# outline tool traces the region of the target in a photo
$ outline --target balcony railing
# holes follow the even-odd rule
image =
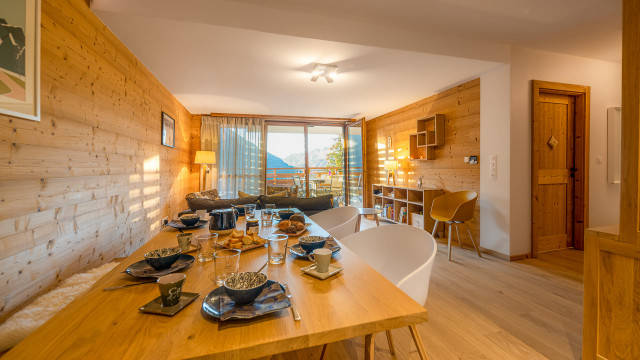
[[[289,167],[285,168],[266,168],[266,181],[267,185],[294,185],[294,176],[298,176],[304,186],[304,183],[306,175],[304,167]],[[343,169],[339,167],[309,167],[309,175],[310,179],[315,179],[327,177],[331,175],[343,175]]]

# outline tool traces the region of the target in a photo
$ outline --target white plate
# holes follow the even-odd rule
[[[331,264],[330,263],[328,271],[324,273],[320,273],[316,271],[316,264],[312,264],[312,265],[305,267],[301,268],[301,270],[305,273],[320,279],[324,280],[338,273],[343,270],[343,268],[339,266]]]

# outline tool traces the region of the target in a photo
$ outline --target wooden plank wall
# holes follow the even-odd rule
[[[365,151],[367,180],[366,197],[367,205],[371,206],[371,184],[386,182],[386,172],[383,168],[384,160],[398,159],[399,167],[396,177],[397,185],[406,185],[415,187],[420,176],[424,176],[424,188],[440,188],[448,192],[465,190],[480,191],[480,165],[473,165],[463,162],[464,156],[479,155],[480,151],[480,79],[476,79],[401,108],[366,122],[366,147]],[[437,113],[445,115],[445,145],[436,148],[436,160],[428,161],[409,161],[409,134],[416,131],[416,120]],[[476,214],[470,225],[474,238],[479,240],[479,205],[476,205]],[[392,147],[387,149],[387,137],[392,136]],[[424,209],[427,216],[431,209]]]
[[[66,277],[131,253],[159,231],[162,217],[172,216],[186,207],[184,196],[191,188],[189,169],[193,160],[190,151],[191,115],[108,29],[90,10],[84,0],[42,0],[41,106],[42,116],[40,123],[0,115],[0,284],[0,317]],[[176,149],[160,145],[162,110],[176,120]]]

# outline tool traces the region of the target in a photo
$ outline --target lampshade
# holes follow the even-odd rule
[[[215,152],[211,151],[197,151],[196,153],[195,160],[194,164],[216,164],[215,156]]]
[[[398,165],[397,161],[393,160],[387,160],[385,161],[384,162],[384,169],[387,170],[397,170],[398,166]]]

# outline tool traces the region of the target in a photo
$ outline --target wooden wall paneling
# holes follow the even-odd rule
[[[365,157],[367,164],[367,184],[384,183],[386,174],[383,168],[383,161],[388,157],[399,161],[397,180],[398,186],[415,186],[419,177],[423,176],[424,188],[441,188],[448,192],[466,190],[479,192],[480,184],[480,166],[464,163],[463,157],[473,155],[479,156],[480,116],[480,80],[476,79],[427,98],[393,111],[367,122],[366,145]],[[435,147],[436,159],[431,161],[409,161],[409,134],[416,132],[416,120],[433,114],[443,114],[445,119],[444,145]],[[479,240],[479,204],[474,218],[469,224],[474,238]],[[389,135],[393,140],[392,149],[386,149],[386,140]],[[367,199],[371,199],[371,185],[365,189]],[[472,246],[471,242],[464,236],[465,244]],[[425,209],[425,216],[428,218],[430,209]]]
[[[583,360],[605,359],[640,359],[640,245],[639,216],[640,200],[638,196],[640,188],[638,155],[640,154],[640,69],[637,65],[640,61],[640,0],[623,0],[623,46],[622,69],[622,154],[621,213],[619,229],[591,229],[586,231],[585,262],[585,279]]]
[[[42,28],[41,85],[42,121],[36,122],[0,115],[0,284],[0,320],[13,309],[68,276],[128,254],[137,249],[160,230],[160,220],[166,216],[172,217],[186,207],[184,195],[195,188],[189,173],[193,161],[191,150],[192,116],[106,27],[89,9],[84,0],[42,0]],[[176,148],[170,148],[160,145],[161,111],[166,112],[176,120]]]

